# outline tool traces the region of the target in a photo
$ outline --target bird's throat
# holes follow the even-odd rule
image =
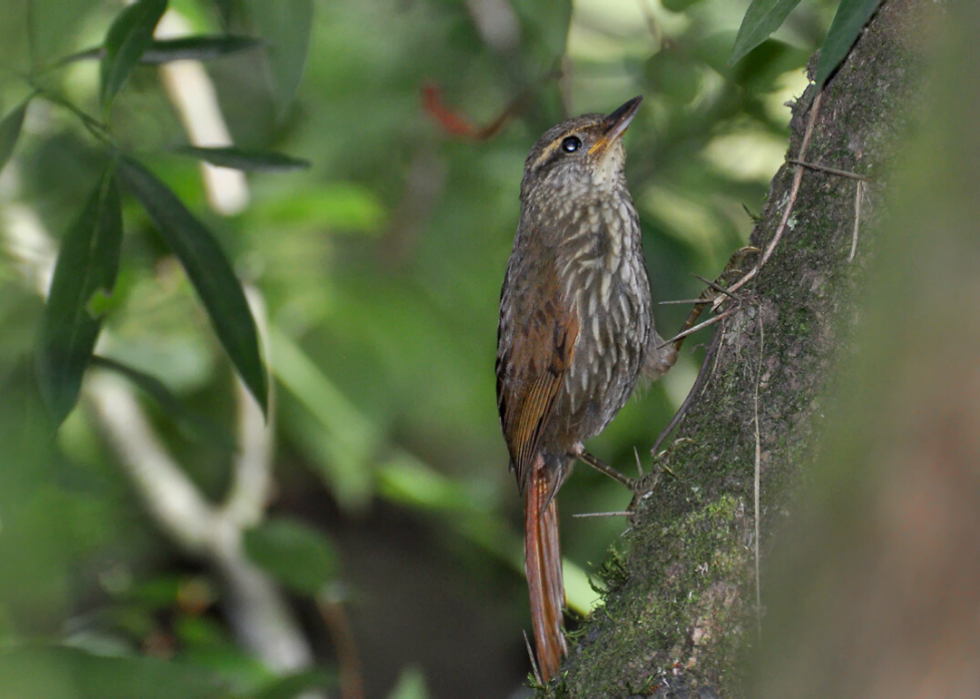
[[[621,141],[617,140],[612,143],[599,155],[595,166],[592,170],[592,184],[596,189],[605,194],[610,193],[617,187],[623,184],[623,169],[625,158],[625,151]]]

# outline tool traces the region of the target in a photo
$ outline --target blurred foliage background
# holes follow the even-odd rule
[[[153,511],[154,494],[138,484],[93,385],[105,368],[90,368],[80,403],[56,433],[45,416],[35,379],[33,352],[52,256],[105,170],[105,152],[58,99],[99,115],[99,61],[53,62],[101,43],[123,4],[99,0],[1,0],[0,113],[7,114],[31,93],[27,72],[48,92],[31,102],[12,158],[0,183],[0,697],[290,697],[311,691],[348,692],[360,677],[367,697],[517,696],[529,668],[521,630],[529,627],[521,554],[521,507],[496,418],[493,371],[498,294],[519,212],[518,193],[524,158],[538,134],[570,114],[611,110],[640,93],[646,100],[627,136],[628,178],[640,215],[655,300],[696,298],[702,286],[691,273],[713,278],[747,235],[785,150],[789,101],[805,88],[804,63],[822,41],[836,2],[805,2],[778,33],[733,67],[727,61],[747,3],[727,0],[584,0],[543,3],[527,0],[173,0],[163,23],[178,34],[238,34],[263,38],[262,46],[202,63],[233,143],[244,148],[274,150],[311,161],[309,170],[226,180],[167,150],[190,141],[202,97],[180,102],[183,78],[154,65],[137,68],[106,119],[113,142],[137,154],[212,231],[264,311],[259,314],[275,393],[271,413],[273,485],[245,528],[245,556],[280,584],[309,655],[275,666],[244,639],[228,570],[213,555],[190,548]],[[235,485],[244,396],[186,276],[141,209],[125,197],[122,265],[96,352],[162,381],[166,395],[136,388],[137,412],[204,502],[218,508]],[[569,605],[585,614],[599,597],[587,582],[625,526],[619,517],[575,519],[571,514],[623,510],[630,495],[617,484],[581,467],[560,495]],[[591,449],[626,472],[632,470],[685,396],[699,364],[697,336],[667,379],[633,399]],[[422,102],[425,87],[440,98],[443,112],[481,127],[511,108],[500,131],[483,140],[454,135]],[[686,306],[657,306],[657,326],[666,337],[683,322]]]

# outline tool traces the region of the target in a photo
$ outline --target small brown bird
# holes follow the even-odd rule
[[[585,451],[582,442],[600,433],[627,401],[641,373],[656,377],[668,369],[677,357],[673,347],[657,349],[662,342],[654,327],[649,279],[642,252],[639,221],[624,176],[625,151],[620,139],[636,114],[642,98],[637,96],[609,115],[589,114],[559,124],[540,137],[526,160],[521,188],[521,215],[501,294],[496,367],[499,416],[520,490],[525,496],[525,566],[529,589],[538,668],[544,682],[556,674],[567,651],[562,618],[564,595],[555,495],[578,458],[606,471],[613,471]]]

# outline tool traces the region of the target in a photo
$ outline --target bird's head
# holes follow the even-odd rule
[[[630,100],[608,115],[589,114],[565,121],[544,133],[532,149],[526,161],[521,190],[522,201],[564,207],[574,201],[587,200],[612,190],[624,182],[625,151],[620,140],[636,114],[643,98],[639,96]]]

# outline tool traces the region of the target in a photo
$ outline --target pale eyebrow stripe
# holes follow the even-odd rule
[[[563,133],[560,137],[553,140],[553,141],[534,162],[532,165],[532,170],[537,168],[550,158],[553,153],[558,147],[561,142],[569,133]]]

